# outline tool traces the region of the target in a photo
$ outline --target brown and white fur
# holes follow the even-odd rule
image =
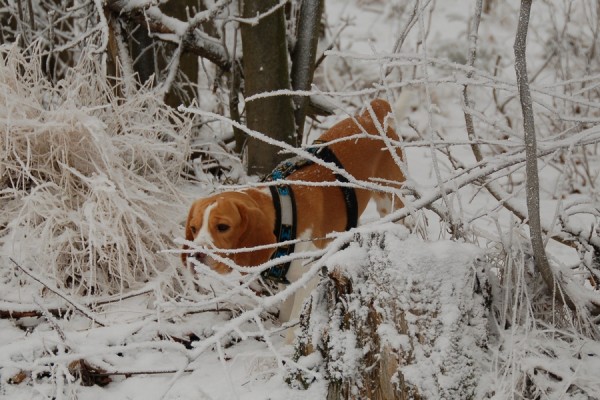
[[[218,249],[240,249],[277,243],[274,233],[275,211],[269,190],[248,189],[240,191],[220,193],[195,201],[190,209],[186,225],[186,239],[199,247],[208,247]],[[358,180],[368,181],[372,178],[379,178],[383,181],[399,183],[404,181],[404,176],[380,137],[379,132],[384,125],[384,120],[392,110],[386,101],[377,99],[370,103],[377,120],[372,119],[369,110],[354,119],[348,118],[338,123],[318,138],[323,142],[336,141],[329,146],[347,172]],[[320,186],[292,185],[297,208],[297,238],[324,238],[328,233],[344,230],[347,223],[346,206],[341,189],[334,186]],[[364,189],[356,189],[359,217],[372,197],[376,202],[379,213],[383,215],[391,211],[392,202],[397,209],[403,206],[399,199],[394,199],[388,194],[377,193]],[[311,164],[292,173],[286,180],[315,182],[334,181],[336,176],[330,170],[317,164]],[[270,259],[276,248],[225,255],[241,267],[258,267]],[[280,319],[286,322],[291,316],[298,317],[303,300],[313,288],[309,286],[281,307]],[[230,268],[198,251],[193,256],[217,272],[224,274],[230,272]],[[302,265],[293,263],[287,276],[290,281],[294,281],[302,275]],[[365,132],[373,136],[339,141],[335,140]],[[390,139],[399,140],[398,134],[389,126],[385,133]],[[312,244],[321,249],[328,243],[324,240],[316,240]],[[188,255],[185,251],[181,256],[185,265]],[[395,154],[401,159],[403,153],[398,149]]]

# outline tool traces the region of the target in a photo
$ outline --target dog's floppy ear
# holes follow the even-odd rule
[[[253,204],[249,204],[245,202],[235,202],[242,218],[242,227],[243,231],[240,237],[238,248],[250,248],[263,245],[276,244],[276,239],[273,231],[274,225],[274,221],[270,221],[266,215],[260,208]],[[246,252],[238,253],[233,256],[234,261],[241,266],[257,266],[269,260],[276,248],[268,248]]]

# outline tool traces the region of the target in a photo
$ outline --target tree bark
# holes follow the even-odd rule
[[[281,89],[291,89],[288,65],[288,56],[286,40],[286,33],[283,7],[261,19],[255,26],[245,23],[241,24],[241,31],[243,54],[243,66],[245,82],[245,96],[249,96]],[[297,146],[297,136],[295,130],[293,107],[292,99],[288,96],[274,96],[254,100],[246,104],[247,125],[250,129],[258,131],[276,139]],[[279,154],[276,147],[254,138],[248,138],[248,173],[262,175],[268,173],[287,156]],[[279,4],[277,0],[244,0],[242,7],[242,15],[246,18],[253,18],[260,14],[268,11]]]
[[[537,268],[550,291],[555,294],[556,298],[574,310],[575,306],[573,302],[555,277],[546,254],[542,235],[539,202],[539,181],[537,159],[538,161],[533,109],[528,80],[526,58],[526,46],[528,26],[532,0],[522,0],[521,4],[517,31],[514,46],[516,76],[523,117],[526,157],[526,201],[528,212],[530,235],[536,268]]]
[[[292,56],[292,66],[291,77],[293,89],[305,91],[310,90],[314,75],[316,54],[319,35],[321,18],[324,0],[304,0],[301,7],[298,24],[297,41]],[[300,141],[303,135],[305,121],[309,99],[307,96],[294,96],[295,113],[294,111],[297,130],[297,134]]]
[[[461,244],[453,244],[448,257],[440,258],[430,256],[436,245],[415,241],[406,243],[406,237],[388,232],[379,234],[375,233],[357,234],[346,250],[341,250],[328,268],[329,272],[313,293],[300,318],[300,334],[296,340],[295,361],[304,366],[312,365],[311,369],[328,380],[327,400],[346,400],[463,399],[474,398],[482,370],[480,362],[486,351],[489,286],[474,253],[464,252]],[[288,383],[294,387],[306,388],[312,383],[314,376],[292,366],[287,377]],[[482,280],[473,277],[474,269]]]

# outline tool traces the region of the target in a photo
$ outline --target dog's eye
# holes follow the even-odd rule
[[[190,227],[192,234],[196,234],[197,229],[195,228],[197,227],[192,226]]]
[[[225,232],[229,230],[230,228],[230,226],[226,224],[218,224],[217,226],[217,230],[220,232]]]

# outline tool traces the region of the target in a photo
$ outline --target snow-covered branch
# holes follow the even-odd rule
[[[144,4],[138,5],[132,5],[128,2],[121,0],[108,0],[105,6],[114,13],[115,17],[132,19],[151,33],[159,40],[177,44],[183,43],[183,51],[192,53],[207,59],[226,71],[230,70],[232,63],[221,41],[197,29],[198,25],[222,10],[230,1],[222,0],[211,9],[197,15],[188,23],[165,15],[157,6]]]

